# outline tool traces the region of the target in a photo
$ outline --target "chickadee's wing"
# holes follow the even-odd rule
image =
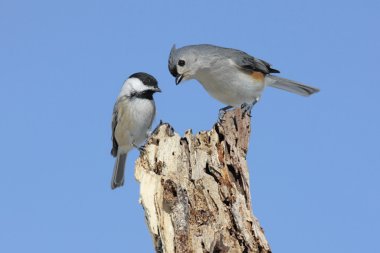
[[[115,157],[117,156],[118,146],[118,144],[115,137],[115,130],[118,122],[118,111],[117,107],[118,101],[117,101],[114,106],[112,118],[112,145],[111,155]]]
[[[239,69],[250,73],[254,71],[258,71],[266,75],[266,74],[275,73],[279,73],[279,71],[270,67],[272,66],[267,62],[263,60],[258,59],[249,55],[244,52],[236,50],[234,51],[236,52],[232,52],[230,57],[233,62],[237,65]]]
[[[156,107],[154,101],[153,102],[153,111],[152,116],[149,122],[149,129],[151,128],[152,124],[156,114]],[[147,133],[147,138],[149,138],[152,133],[150,130],[148,130]],[[158,127],[157,125],[156,129]]]

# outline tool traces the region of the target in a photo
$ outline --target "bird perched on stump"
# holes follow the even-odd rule
[[[187,80],[194,79],[198,80],[210,95],[227,106],[221,109],[219,115],[220,120],[225,111],[233,107],[241,106],[245,113],[250,112],[253,106],[259,99],[263,90],[266,86],[270,86],[291,92],[303,96],[308,96],[319,91],[317,88],[311,87],[297,82],[273,75],[280,72],[272,67],[269,63],[249,55],[242,51],[234,49],[205,44],[199,45],[191,45],[176,49],[175,44],[171,50],[168,65],[170,73],[175,77],[175,81],[177,85],[182,81]]]
[[[156,112],[155,103],[153,99],[153,94],[161,91],[155,78],[147,73],[140,72],[132,75],[124,82],[114,107],[112,119],[112,142],[113,144],[111,152],[112,156],[116,157],[111,184],[111,188],[114,189],[124,184],[124,173],[126,160],[128,152],[134,148],[143,149],[137,145],[140,145],[148,136],[148,131],[152,124]]]

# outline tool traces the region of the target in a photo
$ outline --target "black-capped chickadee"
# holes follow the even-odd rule
[[[139,146],[148,136],[148,131],[152,124],[156,110],[153,95],[156,92],[161,92],[154,77],[146,73],[140,72],[132,75],[124,82],[114,107],[112,119],[112,139],[113,145],[111,153],[116,159],[111,184],[111,188],[114,189],[124,184],[124,173],[126,160],[128,152],[133,148],[139,148]]]
[[[228,106],[220,110],[223,111],[233,107],[240,106],[244,107],[246,112],[251,110],[252,106],[257,102],[260,97],[263,90],[266,86],[271,86],[304,96],[308,96],[319,91],[318,89],[300,83],[276,76],[271,74],[280,72],[272,68],[270,64],[264,61],[251,56],[244,52],[235,49],[219,47],[212,45],[203,44],[201,45],[193,45],[187,46],[177,49],[173,46],[169,58],[169,71],[174,77],[177,85],[183,80],[187,80],[194,79],[198,80],[210,95]]]

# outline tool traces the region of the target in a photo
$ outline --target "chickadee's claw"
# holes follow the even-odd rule
[[[138,150],[141,152],[145,152],[145,145],[138,147]]]
[[[226,115],[227,110],[231,109],[232,108],[234,107],[232,106],[228,106],[221,108],[219,111],[218,118],[218,122],[220,123],[224,122],[224,118],[223,120],[225,113]]]
[[[150,136],[157,134],[160,126],[164,123],[163,122],[161,119],[160,122],[155,128],[149,135],[148,137],[152,137]]]
[[[144,152],[145,150],[145,144],[141,146],[137,146],[134,142],[132,145],[141,152]]]

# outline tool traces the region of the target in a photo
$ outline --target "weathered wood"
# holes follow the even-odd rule
[[[203,131],[194,136],[190,130],[186,132],[184,137],[180,137],[169,124],[162,124],[148,141],[144,151],[136,162],[135,177],[140,183],[140,200],[145,212],[146,221],[153,239],[156,251],[168,253],[177,252],[271,252],[263,231],[258,221],[252,213],[249,183],[249,172],[246,160],[250,134],[250,120],[248,116],[243,117],[240,108],[226,113],[222,124],[217,123],[210,131]]]

